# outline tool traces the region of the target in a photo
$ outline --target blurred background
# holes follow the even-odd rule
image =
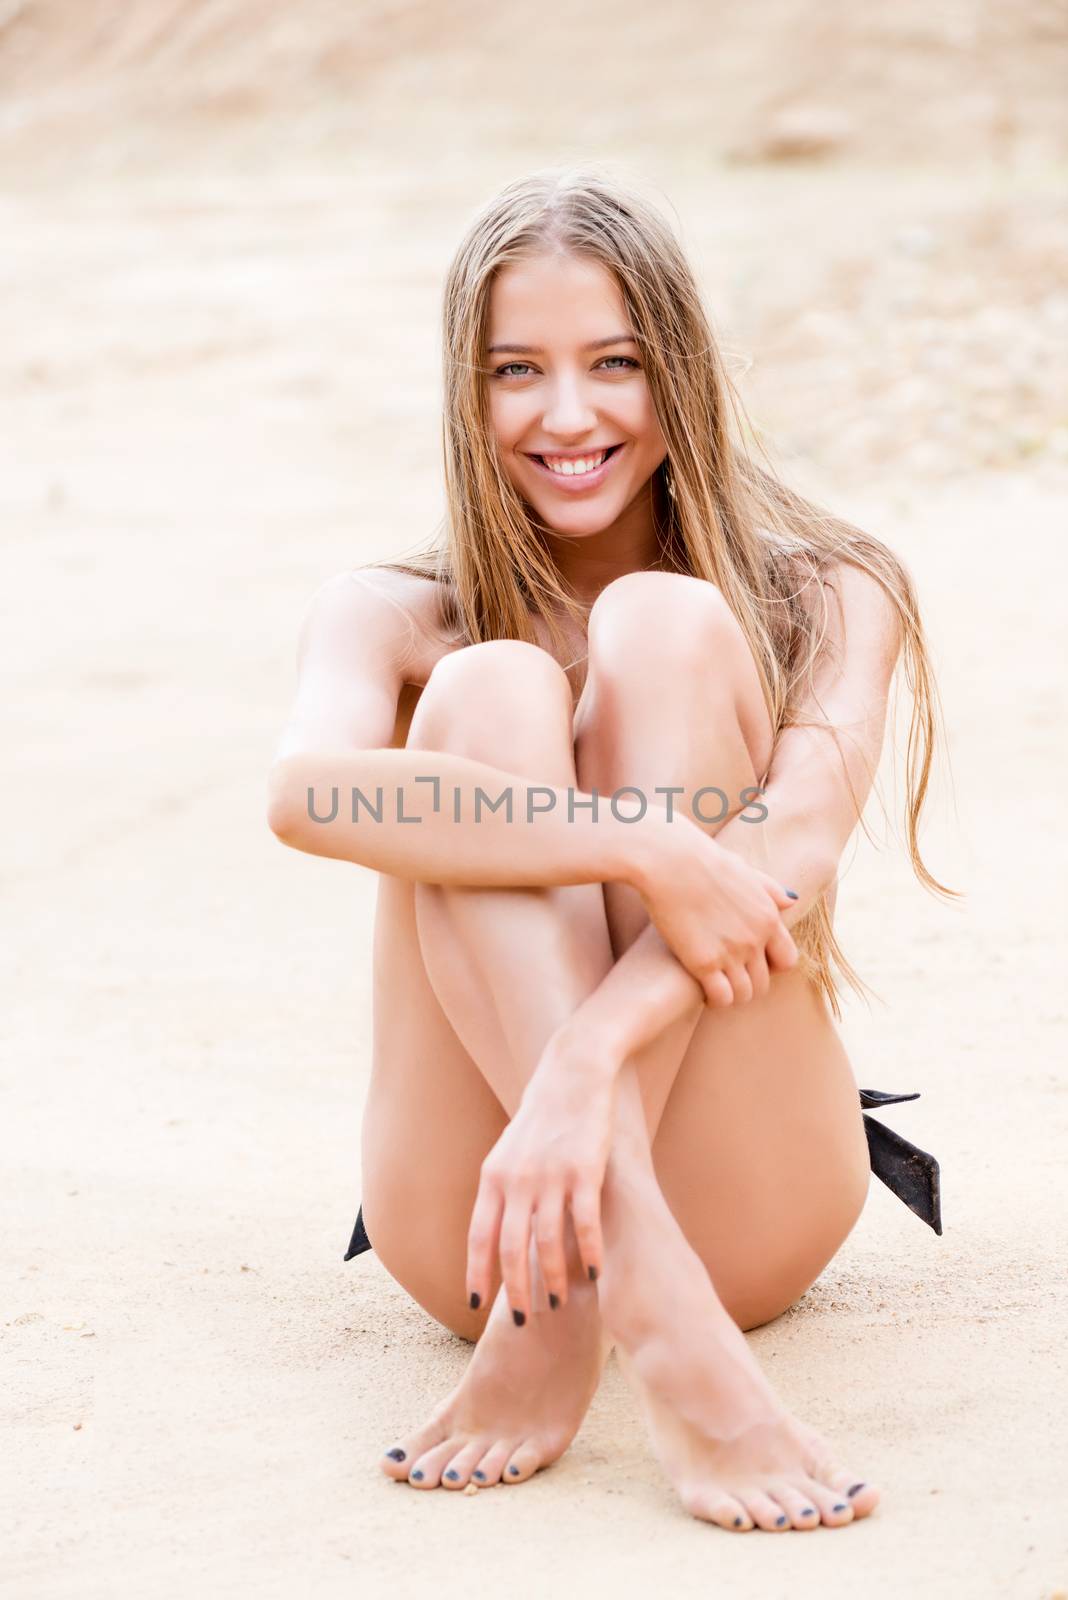
[[[443,272],[471,216],[502,184],[538,166],[595,159],[641,187],[671,216],[696,268],[753,422],[784,476],[893,544],[916,575],[947,711],[956,790],[940,766],[924,846],[930,866],[969,899],[946,909],[909,876],[889,755],[881,850],[856,849],[839,900],[843,943],[883,1003],[848,1007],[844,1026],[860,1084],[925,1096],[886,1120],[943,1160],[946,1235],[939,1241],[876,1183],[858,1231],[795,1311],[753,1337],[798,1406],[891,1481],[895,1509],[849,1555],[811,1552],[810,1580],[869,1583],[872,1538],[891,1593],[924,1593],[908,1563],[920,1549],[945,1593],[1045,1595],[1058,1536],[1042,1522],[1039,1467],[1064,1441],[1051,1434],[1048,1318],[1065,1103],[1053,1062],[1063,1020],[1064,934],[1040,895],[1064,861],[1057,798],[1063,775],[1064,488],[1068,485],[1068,11],[1061,0],[807,0],[491,3],[487,1],[0,0],[0,512],[5,552],[9,771],[5,894],[18,941],[3,1016],[18,1194],[7,1215],[12,1417],[22,1469],[15,1559],[21,1594],[118,1594],[116,1572],[176,1595],[208,1577],[210,1594],[341,1593],[356,1560],[402,1595],[411,1524],[366,1465],[460,1374],[466,1353],[399,1293],[371,1257],[340,1267],[357,1202],[360,1104],[369,1051],[374,875],[281,849],[262,820],[265,774],[292,695],[297,627],[311,593],[333,572],[425,542],[441,518],[439,306]],[[483,1507],[499,1539],[482,1570],[526,1594],[506,1551],[538,1549],[541,1579],[696,1583],[696,1529],[678,1519],[612,1373],[574,1452],[516,1503]],[[733,1594],[801,1593],[795,1554],[715,1545]],[[419,1507],[422,1576],[456,1563],[455,1504]],[[982,1498],[964,1491],[976,1450],[1001,1461],[996,1539]],[[957,1493],[932,1502],[929,1440]]]

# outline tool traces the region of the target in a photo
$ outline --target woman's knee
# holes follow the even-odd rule
[[[722,663],[726,646],[741,664],[750,653],[740,626],[718,585],[687,574],[642,571],[626,574],[604,587],[590,611],[588,635],[590,670],[623,670],[645,674],[653,667],[678,672],[706,667],[711,657]]]
[[[519,640],[494,640],[471,645],[442,658],[432,670],[412,718],[408,746],[447,750],[513,770],[522,770],[528,759],[535,760],[540,771],[547,755],[571,762],[573,698],[565,672],[550,654],[538,646]]]
[[[612,729],[636,716],[674,738],[678,720],[700,719],[700,740],[716,739],[738,726],[756,775],[766,772],[774,742],[771,722],[758,669],[742,629],[717,585],[681,573],[637,572],[613,581],[598,597],[590,614],[588,696],[583,718],[604,719],[610,745],[616,739]]]
[[[571,694],[566,674],[553,657],[539,646],[520,640],[502,639],[472,644],[442,657],[432,669],[412,720],[425,724],[433,719],[436,726],[483,720],[498,710],[513,720],[525,704],[542,714],[547,700],[570,710]]]

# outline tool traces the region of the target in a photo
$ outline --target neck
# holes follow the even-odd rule
[[[546,544],[565,585],[582,603],[590,605],[607,584],[629,572],[655,569],[661,562],[663,550],[662,538],[657,529],[667,526],[667,510],[659,473],[655,473],[623,513],[610,527],[592,535],[570,536],[550,530],[546,537]]]

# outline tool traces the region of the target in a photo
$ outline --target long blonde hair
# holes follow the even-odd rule
[[[596,262],[613,274],[636,336],[658,420],[667,444],[672,494],[654,494],[665,568],[709,580],[720,588],[749,641],[775,734],[798,723],[797,706],[808,689],[828,628],[827,597],[820,577],[831,562],[848,561],[878,581],[900,618],[904,673],[913,699],[906,754],[906,837],[913,869],[926,888],[948,897],[957,895],[933,878],[919,854],[918,829],[942,717],[912,580],[902,563],[883,543],[790,490],[753,456],[753,431],[724,364],[690,266],[665,219],[647,199],[596,167],[542,170],[506,186],[475,218],[448,268],[443,302],[444,452],[447,515],[432,547],[399,560],[371,563],[435,578],[442,586],[442,626],[463,644],[510,637],[536,643],[535,614],[559,643],[558,613],[581,622],[589,611],[564,585],[545,539],[547,531],[510,483],[496,454],[484,373],[491,285],[501,268],[554,250]],[[803,964],[839,1018],[835,967],[859,994],[866,988],[834,937],[826,890],[793,930]]]

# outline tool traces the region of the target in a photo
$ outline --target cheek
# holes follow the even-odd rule
[[[665,443],[654,408],[647,394],[642,411],[642,435],[644,439],[656,448],[663,448]]]
[[[616,415],[620,424],[639,444],[640,448],[652,450],[665,448],[663,438],[651,397],[645,389],[625,407],[617,410]]]
[[[522,396],[502,394],[498,389],[490,392],[488,415],[497,438],[505,446],[513,444],[519,440],[530,423],[529,406],[522,405]]]

